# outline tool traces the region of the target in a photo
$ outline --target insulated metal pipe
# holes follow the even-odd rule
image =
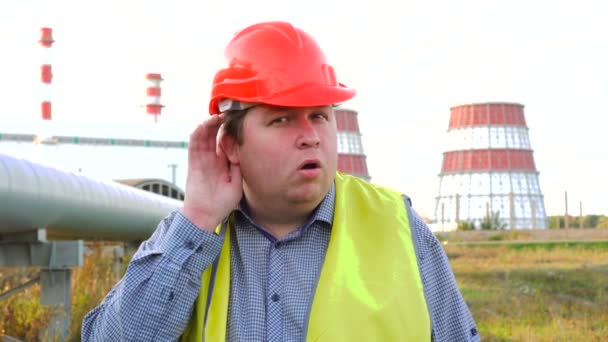
[[[0,234],[25,232],[41,228],[46,229],[48,239],[123,240],[142,240],[148,238],[161,220],[172,211],[181,207],[181,202],[173,199],[117,183],[92,179],[76,174],[63,171],[26,160],[0,154]]]

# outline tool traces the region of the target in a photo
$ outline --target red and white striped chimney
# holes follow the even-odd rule
[[[41,67],[41,80],[43,84],[43,93],[41,107],[42,120],[52,120],[51,101],[51,86],[53,74],[52,75],[51,56],[51,48],[54,42],[52,34],[52,28],[41,28],[41,39],[38,41],[43,48],[43,61]]]
[[[148,81],[148,86],[146,90],[148,101],[146,105],[146,110],[148,114],[154,115],[154,120],[156,124],[157,118],[161,113],[163,106],[160,101],[161,93],[161,89],[160,84],[163,80],[160,74],[156,73],[150,73],[145,76]]]

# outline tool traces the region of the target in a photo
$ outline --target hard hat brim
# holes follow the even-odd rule
[[[356,91],[340,83],[339,86],[313,85],[304,85],[295,89],[291,89],[287,91],[277,93],[270,97],[266,98],[254,98],[224,97],[220,96],[210,102],[210,106],[209,110],[211,115],[220,113],[218,103],[223,98],[230,98],[234,100],[246,102],[251,102],[284,107],[316,107],[342,103],[351,99],[356,95]]]

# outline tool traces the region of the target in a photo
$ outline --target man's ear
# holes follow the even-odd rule
[[[239,164],[238,149],[238,143],[234,137],[222,131],[220,138],[220,146],[226,155],[231,164]]]

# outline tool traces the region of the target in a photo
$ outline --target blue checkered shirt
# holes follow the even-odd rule
[[[305,341],[308,317],[318,279],[329,241],[334,207],[335,191],[333,187],[306,224],[279,241],[253,221],[243,202],[235,212],[235,229],[231,230],[231,278],[227,328],[227,341]],[[192,309],[201,287],[201,274],[219,255],[223,241],[222,237],[199,229],[178,212],[174,212],[162,221],[151,237],[142,244],[129,265],[126,273],[101,303],[85,317],[82,329],[82,341],[174,341],[179,338],[191,318]],[[427,226],[406,202],[419,267],[432,326],[432,339],[436,341],[478,341],[479,337],[474,321],[460,293],[443,249]]]

